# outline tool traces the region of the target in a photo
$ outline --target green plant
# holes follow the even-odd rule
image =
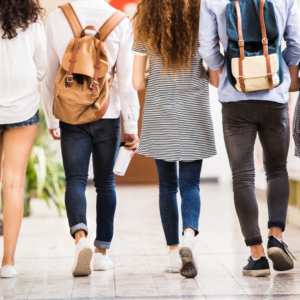
[[[57,208],[60,216],[65,207],[62,198],[65,187],[65,176],[62,164],[56,157],[57,150],[51,149],[53,142],[48,132],[43,110],[40,108],[40,124],[37,136],[30,156],[26,173],[26,178],[24,194],[24,216],[30,216],[30,199],[37,198],[45,201],[50,208],[50,199],[52,200]]]

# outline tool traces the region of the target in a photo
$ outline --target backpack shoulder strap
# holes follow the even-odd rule
[[[120,11],[116,11],[102,26],[99,30],[97,34],[97,36],[103,43],[106,39],[115,28],[119,25],[121,21],[127,17],[128,17],[127,15]]]
[[[73,32],[75,38],[80,38],[81,34],[83,30],[82,26],[74,10],[72,5],[69,3],[66,4],[58,7],[63,11],[63,12]]]

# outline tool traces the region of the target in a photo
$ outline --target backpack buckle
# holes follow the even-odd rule
[[[67,83],[73,83],[73,75],[67,75]],[[68,79],[71,78],[71,80]]]
[[[92,81],[94,82],[90,85],[90,89],[93,89],[93,85],[95,84],[99,85],[100,84],[96,81]]]
[[[264,45],[266,45],[264,44],[268,45],[268,39],[267,38],[263,38],[262,40],[262,44]],[[265,43],[265,42],[266,42],[267,43]]]
[[[244,47],[244,40],[239,40],[238,43],[239,43],[239,47]]]

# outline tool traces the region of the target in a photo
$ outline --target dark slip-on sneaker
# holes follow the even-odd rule
[[[269,237],[269,238],[267,250],[268,256],[272,261],[274,270],[279,271],[286,271],[290,270],[294,268],[294,263],[293,259],[297,260],[296,259],[288,249],[288,246],[283,242],[278,241],[277,239],[272,236]]]
[[[243,268],[243,275],[247,276],[260,277],[269,276],[270,274],[270,270],[269,263],[266,257],[264,256],[257,260],[253,260],[252,256],[250,256],[248,260],[248,265]]]

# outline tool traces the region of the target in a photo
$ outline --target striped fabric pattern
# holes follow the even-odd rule
[[[181,71],[176,79],[172,78],[170,72],[164,73],[161,59],[157,57],[144,45],[134,40],[133,51],[134,55],[149,56],[150,62],[149,78],[146,95],[146,100],[143,115],[143,119],[139,153],[145,156],[172,162],[175,161],[193,161],[211,157],[216,154],[213,125],[211,117],[209,97],[208,80],[207,74],[198,50],[199,44],[193,48],[194,57],[191,66],[190,71]]]
[[[293,126],[293,134],[295,145],[295,156],[300,158],[300,93],[299,96],[296,106],[294,115]]]

